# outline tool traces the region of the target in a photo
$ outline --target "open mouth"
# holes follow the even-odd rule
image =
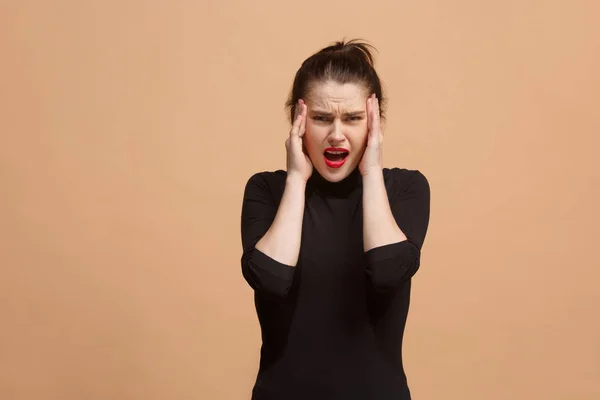
[[[344,163],[349,154],[349,151],[344,149],[330,149],[332,148],[324,150],[324,156],[326,164],[331,167],[336,168],[341,167]]]
[[[349,154],[349,152],[347,151],[325,151],[324,154],[325,158],[331,161],[337,162],[341,161],[346,158]]]

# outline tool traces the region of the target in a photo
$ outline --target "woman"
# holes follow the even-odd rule
[[[382,134],[380,126],[383,100],[381,84],[374,68],[370,45],[357,41],[342,42],[325,48],[308,58],[297,71],[288,103],[292,126],[286,142],[287,171],[260,172],[250,178],[245,189],[242,211],[243,275],[255,293],[255,303],[262,333],[261,360],[252,398],[256,400],[332,399],[396,400],[411,398],[402,363],[402,340],[409,304],[411,281],[420,264],[420,254],[429,222],[430,193],[427,178],[417,170],[382,168]]]

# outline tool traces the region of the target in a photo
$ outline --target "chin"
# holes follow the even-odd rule
[[[324,164],[322,164],[317,169],[320,175],[325,179],[330,182],[334,183],[339,182],[348,177],[353,170],[352,166],[347,164],[339,168],[331,168]]]

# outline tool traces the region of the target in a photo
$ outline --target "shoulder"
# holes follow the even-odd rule
[[[267,171],[257,172],[250,176],[248,180],[247,184],[274,186],[285,185],[285,181],[287,176],[287,172],[283,170],[277,170],[273,171]]]
[[[384,168],[383,171],[384,179],[386,187],[391,195],[401,195],[406,192],[413,190],[429,192],[429,183],[427,178],[420,170],[416,169],[413,170],[404,168],[392,167],[394,168]]]
[[[246,183],[245,192],[246,197],[255,193],[259,192],[263,194],[270,194],[274,199],[279,200],[281,197],[285,188],[286,176],[287,178],[287,172],[283,170],[276,170],[274,171],[265,171],[257,172],[250,176]]]

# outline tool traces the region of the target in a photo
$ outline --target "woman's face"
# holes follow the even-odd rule
[[[366,147],[367,139],[367,122],[366,103],[368,95],[363,85],[354,83],[341,84],[333,81],[327,81],[314,84],[304,100],[307,105],[308,109],[304,139],[304,145],[313,165],[321,176],[331,182],[339,182],[348,176],[359,164]]]

